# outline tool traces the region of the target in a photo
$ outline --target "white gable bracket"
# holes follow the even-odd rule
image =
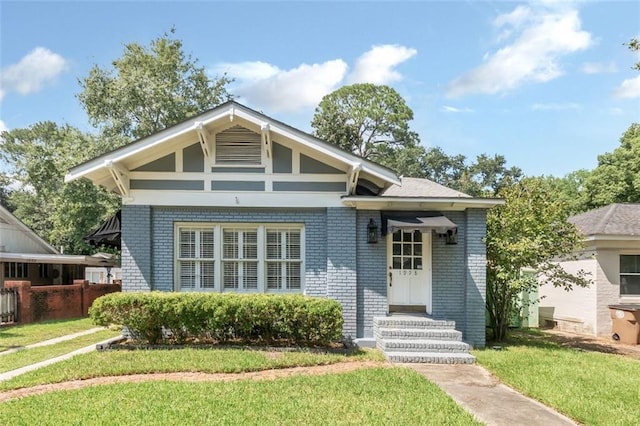
[[[233,122],[234,120],[235,113],[235,109],[233,106],[230,110],[229,115],[230,122]]]
[[[351,196],[355,191],[357,185],[358,177],[359,179],[359,174],[362,169],[362,165],[361,163],[357,163],[350,168],[347,192]]]
[[[262,143],[265,149],[266,156],[267,158],[271,158],[272,147],[270,127],[268,123],[264,123],[261,125]]]
[[[129,196],[130,182],[129,174],[129,170],[128,170],[120,164],[116,163],[111,160],[105,160],[104,166],[108,169],[118,188],[122,196]]]
[[[203,122],[197,121],[199,122],[195,122],[195,129],[198,135],[199,140],[201,148],[206,159],[210,158],[209,139],[210,133],[206,129]]]

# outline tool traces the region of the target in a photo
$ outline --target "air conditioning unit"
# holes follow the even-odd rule
[[[51,265],[52,268],[51,275],[53,279],[53,284],[56,285],[61,285],[63,277],[62,278],[63,272],[63,265],[59,264],[55,264]]]

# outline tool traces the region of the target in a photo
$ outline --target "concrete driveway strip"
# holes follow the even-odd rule
[[[17,369],[9,371],[4,373],[0,373],[0,382],[8,380],[12,378],[31,371],[68,359],[76,355],[92,352],[92,351],[96,350],[96,346],[104,344],[114,340],[114,338],[110,338],[98,343],[93,344],[85,347],[63,355],[33,364]]]
[[[477,365],[465,365],[403,364],[422,374],[428,379],[436,384],[448,394],[459,404],[481,421],[489,425],[504,426],[521,425],[542,425],[546,426],[557,425],[577,425],[572,420],[542,404],[515,391],[497,380],[485,369]]]

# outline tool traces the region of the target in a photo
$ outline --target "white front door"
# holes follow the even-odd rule
[[[431,313],[431,233],[427,232],[404,230],[399,230],[387,235],[388,269],[388,296],[390,305],[425,305],[427,313]]]

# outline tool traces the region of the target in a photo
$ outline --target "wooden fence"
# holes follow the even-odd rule
[[[18,302],[18,291],[14,288],[0,288],[0,324],[12,324],[17,322]]]

